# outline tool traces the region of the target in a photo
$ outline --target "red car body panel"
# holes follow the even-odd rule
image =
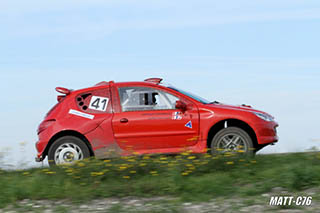
[[[97,158],[104,158],[113,153],[124,155],[129,155],[134,152],[139,154],[154,153],[178,153],[184,150],[189,150],[195,153],[207,153],[208,135],[211,129],[216,124],[228,120],[236,120],[244,122],[254,131],[256,138],[258,144],[270,144],[278,141],[278,137],[276,131],[277,123],[273,121],[265,121],[257,117],[253,112],[265,113],[246,106],[232,106],[220,104],[203,104],[179,92],[164,86],[158,84],[157,79],[155,79],[150,82],[132,82],[126,83],[102,82],[93,87],[75,91],[64,90],[64,88],[59,88],[56,90],[66,95],[64,96],[58,96],[59,103],[48,113],[45,119],[40,125],[38,130],[39,140],[36,144],[37,152],[37,161],[43,160],[46,156],[50,146],[58,136],[69,132],[73,134],[82,135],[86,140],[91,150]],[[171,94],[179,98],[179,100],[186,104],[188,110],[184,111],[176,109],[122,112],[118,89],[124,87],[145,87],[160,90]],[[87,107],[90,103],[90,96],[92,101],[94,96],[105,98],[105,107],[104,111],[98,111]],[[173,116],[178,116],[176,120]]]

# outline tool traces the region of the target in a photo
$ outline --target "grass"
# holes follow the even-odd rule
[[[243,158],[229,154],[221,156],[201,155],[193,155],[189,153],[173,156],[134,156],[102,161],[90,159],[79,162],[71,166],[66,165],[58,167],[23,170],[19,171],[6,171],[0,170],[0,208],[24,199],[41,200],[52,200],[67,199],[78,203],[97,198],[137,196],[141,197],[162,196],[170,196],[178,198],[182,201],[207,201],[215,197],[234,196],[253,198],[269,192],[276,187],[281,187],[290,192],[298,192],[309,188],[320,187],[320,153],[305,153],[278,155],[259,155],[254,158]]]

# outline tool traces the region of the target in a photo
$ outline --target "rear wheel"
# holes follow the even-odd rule
[[[52,145],[49,150],[48,155],[48,161],[50,166],[53,165],[67,164],[71,164],[78,160],[82,160],[86,158],[90,157],[89,149],[88,148],[84,142],[80,139],[76,137],[72,136],[65,136],[56,140]]]
[[[241,129],[242,128],[234,127],[229,127],[219,131],[214,137],[212,140],[211,145],[211,153],[214,154],[222,154],[228,152],[228,153],[239,154],[253,155],[254,153],[254,148],[252,140],[248,133]]]

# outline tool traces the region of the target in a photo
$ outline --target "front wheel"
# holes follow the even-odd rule
[[[48,161],[50,166],[54,165],[67,164],[71,164],[78,160],[82,160],[86,158],[90,157],[89,149],[88,148],[84,142],[80,139],[76,137],[72,136],[65,136],[56,140],[52,145],[49,150],[48,155]]]
[[[253,155],[254,153],[254,148],[252,140],[248,133],[241,129],[242,128],[234,127],[229,127],[219,131],[214,137],[212,140],[211,145],[211,154],[222,154],[228,152],[228,153],[239,154]]]

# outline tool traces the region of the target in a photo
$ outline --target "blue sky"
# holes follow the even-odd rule
[[[279,133],[282,140],[275,146],[266,148],[263,152],[302,151],[313,146],[319,146],[320,140],[318,123],[320,104],[320,41],[320,2],[308,0],[263,0],[259,1],[245,0],[224,1],[204,0],[191,1],[113,0],[67,0],[46,1],[36,0],[22,1],[0,1],[0,71],[2,81],[0,87],[2,93],[0,110],[0,149],[12,148],[7,159],[12,160],[32,161],[35,154],[34,143],[37,138],[35,130],[45,114],[56,101],[55,86],[62,86],[76,89],[90,86],[102,80],[131,81],[160,76],[170,83],[203,96],[208,99],[234,104],[246,103],[273,114],[280,123]],[[23,154],[18,143],[26,142]]]

